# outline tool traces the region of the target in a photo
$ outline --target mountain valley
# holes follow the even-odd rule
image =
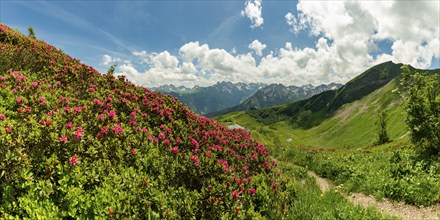
[[[132,83],[123,75],[116,76],[112,71],[101,73],[32,35],[26,36],[4,24],[0,24],[0,166],[0,219],[268,219],[410,219],[416,215],[400,215],[363,204],[357,205],[351,201],[360,194],[371,199],[403,203],[412,210],[430,210],[430,216],[418,215],[424,217],[440,216],[435,211],[440,202],[440,69],[420,69],[400,63],[384,62],[365,70],[345,84],[332,83],[319,85],[287,86],[280,84],[218,82],[212,86],[187,88],[183,86],[165,85],[150,90]]]

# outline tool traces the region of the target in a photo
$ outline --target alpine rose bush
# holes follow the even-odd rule
[[[0,23],[0,150],[0,218],[61,219],[125,219],[142,219],[146,218],[163,219],[207,219],[236,218],[241,219],[266,218],[281,219],[285,217],[295,194],[291,183],[282,179],[277,174],[276,162],[272,160],[266,147],[252,139],[247,131],[239,130],[230,130],[213,120],[196,114],[174,98],[132,84],[122,76],[116,77],[111,74],[102,74],[42,41],[24,36]]]

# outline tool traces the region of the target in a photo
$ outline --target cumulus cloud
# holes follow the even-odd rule
[[[346,62],[345,66],[358,66],[360,70],[386,60],[390,60],[400,63],[407,63],[420,68],[429,68],[433,57],[439,58],[439,20],[434,18],[438,18],[440,6],[438,1],[387,1],[375,2],[363,1],[355,2],[349,1],[323,2],[319,4],[309,1],[300,1],[297,6],[298,16],[289,13],[285,16],[287,24],[291,27],[291,31],[295,33],[301,30],[309,30],[312,35],[320,36],[333,41],[337,50],[335,56]],[[385,40],[393,42],[391,48],[391,54],[379,54],[375,57],[371,54],[378,48],[377,43]],[[419,11],[424,13],[413,13]]]
[[[145,63],[152,63],[151,67],[143,70],[139,70],[131,64],[125,64],[119,67],[116,72],[125,76],[138,84],[148,87],[153,87],[162,84],[169,84],[190,86],[199,85],[211,85],[219,81],[245,82],[248,83],[254,82],[277,83],[300,85],[311,83],[315,84],[346,81],[350,78],[343,74],[353,69],[345,70],[342,65],[334,65],[334,63],[341,64],[344,62],[340,59],[336,60],[333,57],[337,49],[334,44],[329,44],[325,38],[321,38],[315,45],[316,49],[310,48],[306,48],[302,49],[294,48],[290,42],[286,43],[286,46],[278,51],[276,56],[272,53],[262,57],[258,65],[251,53],[233,55],[225,50],[217,48],[211,48],[206,44],[201,44],[198,42],[190,42],[180,47],[178,55],[172,55],[166,51],[159,53],[142,53],[142,57],[146,57]]]
[[[106,55],[103,55],[102,59],[101,64],[105,65],[109,65],[112,61],[112,57],[110,55],[104,54]]]
[[[286,23],[291,27],[290,31],[296,34],[301,30],[305,29],[306,25],[304,25],[306,24],[299,22],[304,20],[302,20],[298,21],[298,19],[292,13],[288,12],[285,16]]]
[[[244,10],[241,11],[241,15],[244,16],[248,17],[251,20],[252,24],[250,27],[252,28],[259,27],[264,24],[264,20],[262,16],[262,0],[247,0],[245,4],[245,6]]]
[[[241,54],[234,49],[230,52],[219,48],[210,48],[208,44],[202,44],[196,41],[187,43],[181,46],[177,54],[171,54],[167,50],[159,53],[143,51],[137,51],[132,54],[136,59],[136,64],[126,63],[118,68],[116,72],[125,76],[138,84],[150,87],[166,84],[191,86],[198,85],[211,85],[219,81],[281,83],[289,85],[317,84],[335,82],[346,82],[368,68],[379,63],[391,60],[397,63],[406,63],[421,68],[429,67],[433,58],[440,59],[439,26],[438,16],[439,12],[439,2],[429,1],[412,2],[408,1],[395,2],[387,1],[383,2],[355,1],[323,1],[318,4],[308,1],[300,1],[297,6],[298,15],[289,13],[284,17],[292,32],[306,31],[315,36],[317,40],[314,44],[304,48],[298,48],[294,42],[285,42],[285,47],[264,56],[262,52],[267,46],[256,39],[247,46],[254,52]],[[391,42],[390,52],[385,53],[381,51],[379,45],[381,41]],[[109,56],[102,59],[109,62],[114,59]],[[258,1],[248,1],[246,5],[253,4]],[[259,63],[255,60],[254,56],[260,56]],[[417,10],[424,13],[412,13]],[[260,0],[257,8],[261,8]]]
[[[103,65],[108,65],[114,63],[119,62],[122,60],[119,58],[115,58],[107,54],[106,54],[102,56],[102,59],[100,64]]]
[[[254,50],[255,54],[259,55],[257,56],[262,56],[262,51],[267,47],[266,45],[261,43],[260,41],[256,40],[254,40],[250,45],[249,43],[248,48]]]

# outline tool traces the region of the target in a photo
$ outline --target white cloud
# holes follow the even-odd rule
[[[355,2],[351,1],[322,2],[300,1],[297,6],[299,14],[295,16],[289,12],[285,17],[287,24],[291,27],[291,31],[295,33],[301,30],[310,30],[311,35],[320,36],[333,41],[336,48],[335,57],[344,61],[344,66],[355,66],[359,68],[351,68],[359,71],[383,61],[390,60],[397,62],[407,63],[420,68],[429,68],[433,57],[439,58],[439,30],[440,24],[438,18],[440,8],[439,1],[382,1],[378,2],[362,1]],[[391,54],[380,54],[375,57],[371,56],[371,52],[378,48],[377,43],[383,40],[392,40]],[[414,13],[416,11],[424,13]]]
[[[259,27],[264,24],[264,20],[262,16],[262,8],[261,3],[262,5],[262,0],[247,0],[245,4],[245,8],[242,12],[241,10],[241,15],[244,16],[248,17],[251,20],[252,24],[250,27],[252,28]]]
[[[292,48],[292,44],[288,42],[285,47],[279,50],[276,57],[273,52],[261,58],[260,64],[257,64],[251,53],[234,55],[222,49],[215,48],[211,49],[207,44],[201,44],[198,42],[190,42],[182,46],[179,50],[179,56],[174,56],[165,51],[161,53],[140,53],[144,57],[148,57],[147,63],[152,63],[151,67],[147,68],[143,71],[138,71],[132,64],[125,64],[118,68],[116,72],[127,76],[127,78],[139,84],[149,87],[153,87],[162,84],[169,84],[190,86],[199,85],[211,85],[219,81],[245,82],[247,83],[254,82],[279,83],[300,85],[309,83],[318,84],[325,82],[339,82],[348,80],[344,67],[340,64],[344,62],[340,59],[336,60],[333,57],[337,49],[335,45],[328,45],[326,38],[321,38],[316,44],[316,49],[308,48],[302,49]]]
[[[100,64],[103,65],[107,65],[112,64],[118,62],[122,61],[121,60],[120,58],[115,58],[107,54],[106,54],[102,56],[102,59]]]
[[[258,56],[262,56],[262,51],[267,47],[266,45],[261,43],[260,41],[256,40],[254,40],[250,45],[249,43],[248,48],[252,49]]]
[[[303,20],[298,21],[298,20],[292,13],[288,12],[285,16],[286,23],[291,27],[290,31],[296,34],[301,30],[305,29],[307,27],[304,25],[306,24],[299,22]]]
[[[236,54],[237,53],[237,49],[235,47],[233,48],[232,48],[231,52],[232,54]]]
[[[101,64],[105,65],[109,65],[112,61],[112,57],[110,55],[104,54],[106,55],[103,55]]]
[[[172,54],[167,51],[158,53],[142,51],[132,52],[136,60],[136,65],[127,63],[119,67],[116,72],[123,75],[139,84],[149,87],[168,84],[191,86],[198,85],[211,85],[219,81],[281,83],[289,85],[317,84],[335,82],[346,82],[373,65],[390,60],[397,62],[407,63],[420,68],[428,68],[433,57],[440,58],[439,27],[439,21],[434,19],[439,13],[439,2],[376,2],[362,1],[358,2],[348,1],[323,1],[318,4],[308,1],[300,1],[297,7],[299,15],[287,14],[285,18],[294,33],[303,30],[308,31],[318,39],[312,46],[304,48],[298,48],[294,42],[286,42],[285,47],[264,56],[262,52],[267,46],[256,40],[247,46],[255,52],[240,54],[233,48],[231,52],[217,48],[211,48],[206,44],[201,44],[197,41],[188,43],[180,47],[178,54]],[[378,43],[383,40],[391,41],[390,53],[384,53],[379,50]],[[253,56],[262,56],[258,64]],[[423,11],[423,13],[411,13],[414,11]]]
[[[179,63],[178,59],[170,54],[168,51],[163,51],[165,52],[162,52],[153,57],[152,56],[152,60],[154,67],[164,69],[174,69],[178,67],[178,63]]]

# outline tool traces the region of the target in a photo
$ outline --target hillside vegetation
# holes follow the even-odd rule
[[[248,113],[242,112],[232,113],[216,118],[224,124],[238,124],[250,130],[252,136],[270,148],[281,164],[293,164],[313,170],[323,177],[331,179],[338,188],[346,192],[361,192],[372,195],[378,199],[387,198],[420,206],[429,206],[440,202],[440,168],[438,140],[440,105],[439,84],[440,70],[419,70],[409,67],[405,67],[402,75],[401,65],[388,62],[371,68],[336,91],[325,92],[306,100],[279,107],[257,110]],[[377,145],[379,129],[378,122],[382,112],[386,112],[386,130],[391,142]],[[372,81],[377,81],[381,86],[375,85],[371,88],[361,88],[365,83],[365,77]],[[390,77],[385,81],[380,80],[381,72],[387,72]],[[362,95],[354,93],[352,97],[346,91],[350,90],[361,91]],[[397,72],[383,71],[387,69]],[[373,76],[380,78],[375,80]]]
[[[0,153],[0,219],[348,219],[395,219],[384,215],[372,208],[365,208],[351,203],[335,189],[323,193],[312,178],[307,175],[307,168],[319,171],[330,170],[337,175],[344,166],[334,166],[338,161],[319,159],[316,151],[305,151],[293,146],[312,146],[326,140],[337,140],[336,136],[328,136],[325,140],[314,139],[312,130],[304,130],[283,121],[268,126],[243,113],[234,113],[221,118],[229,123],[238,122],[252,129],[252,134],[243,130],[230,130],[216,121],[196,114],[174,98],[131,84],[123,76],[114,77],[111,70],[105,75],[32,36],[27,37],[0,23]],[[287,142],[286,137],[292,137],[292,141]],[[262,143],[267,143],[272,153],[266,147]],[[355,115],[348,122],[357,120]],[[328,176],[335,179],[340,175]],[[401,134],[397,131],[390,136]],[[323,161],[319,167],[317,161]]]
[[[388,130],[390,137],[394,140],[402,138],[408,141],[407,132],[407,128],[404,118],[404,112],[399,95],[396,90],[396,81],[391,82],[362,99],[343,106],[335,112],[333,116],[323,121],[317,126],[305,129],[295,125],[288,119],[267,125],[260,122],[249,114],[242,112],[231,113],[217,118],[219,121],[233,124],[237,123],[249,129],[254,136],[263,143],[271,145],[276,144],[287,144],[311,148],[323,147],[334,148],[356,148],[372,146],[376,138],[376,121],[377,115],[380,111],[384,111],[388,113],[387,119],[389,124]],[[289,138],[293,140],[287,142]]]
[[[229,130],[215,121],[195,114],[174,98],[133,85],[122,77],[116,78],[111,74],[101,74],[42,41],[27,37],[0,23],[0,218],[60,219],[121,218],[183,219],[258,218],[270,217],[278,219],[288,216],[288,209],[295,199],[295,191],[291,182],[280,175],[265,146],[251,138],[248,132],[241,130]]]
[[[271,124],[280,121],[287,120],[291,123],[302,128],[310,128],[318,125],[326,119],[331,117],[344,105],[359,100],[391,82],[391,81],[400,79],[401,72],[400,68],[403,64],[395,64],[390,61],[375,66],[367,70],[338,89],[324,92],[307,99],[286,105],[263,109],[250,111],[248,114],[265,124]],[[411,67],[409,67],[412,71],[417,70]]]

